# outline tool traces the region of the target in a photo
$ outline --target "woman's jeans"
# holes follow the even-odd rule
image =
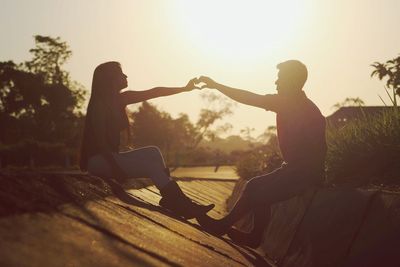
[[[166,171],[166,167],[160,150],[155,146],[150,146],[118,153],[111,153],[118,165],[123,171],[127,175],[126,179],[133,178],[151,178],[156,187],[159,189],[163,188],[171,179]],[[88,172],[93,175],[106,178],[112,178],[115,176],[109,163],[102,155],[98,154],[89,158],[88,163]]]

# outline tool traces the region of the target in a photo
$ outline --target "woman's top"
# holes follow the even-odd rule
[[[126,116],[125,112],[125,108],[120,105],[116,108],[107,108],[102,102],[91,102],[89,105],[86,117],[81,149],[80,164],[81,170],[87,170],[87,164],[90,157],[99,154],[118,152],[120,144],[120,133],[122,129],[126,128],[127,124],[127,118],[125,123]],[[125,115],[125,119],[121,117]],[[120,120],[124,120],[123,124]]]

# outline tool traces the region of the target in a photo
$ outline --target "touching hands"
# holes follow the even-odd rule
[[[194,89],[201,89],[203,88],[199,86],[199,82],[197,78],[194,78],[190,80],[184,88],[184,91],[190,91]]]
[[[196,80],[198,81],[196,82],[203,84],[200,88],[202,89],[203,88],[217,89],[218,85],[215,81],[210,78],[206,76],[202,76]]]
[[[218,85],[215,81],[210,78],[206,76],[202,76],[199,78],[195,78],[191,79],[188,83],[184,88],[185,91],[190,91],[194,89],[202,89],[204,88],[217,89]]]

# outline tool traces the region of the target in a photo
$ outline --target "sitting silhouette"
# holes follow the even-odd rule
[[[197,219],[200,225],[213,234],[220,235],[227,234],[235,242],[255,248],[261,244],[264,230],[269,223],[272,204],[288,199],[300,194],[307,189],[322,182],[324,178],[326,150],[325,129],[325,119],[316,105],[307,97],[302,89],[307,79],[308,72],[304,64],[296,60],[288,60],[277,65],[278,73],[278,78],[275,83],[278,94],[260,95],[243,90],[233,88],[217,83],[208,77],[203,76],[199,78],[199,82],[205,83],[202,87],[214,88],[232,99],[241,103],[261,108],[276,113],[277,133],[280,148],[284,161],[281,167],[270,173],[252,178],[247,182],[241,195],[230,212],[221,219],[214,219],[206,215],[200,216]],[[234,223],[250,212],[254,213],[253,229],[248,233],[242,232],[232,227]]]
[[[184,87],[171,88],[159,87],[142,91],[120,91],[127,87],[127,76],[123,73],[119,62],[106,62],[98,66],[94,71],[90,99],[86,115],[84,131],[81,149],[80,166],[81,170],[86,171],[97,176],[109,179],[116,179],[121,182],[128,178],[150,177],[160,192],[162,197],[159,203],[162,207],[166,208],[187,219],[206,213],[213,208],[214,204],[204,206],[195,203],[183,193],[177,183],[170,178],[169,170],[165,165],[163,157],[159,149],[154,146],[150,146],[119,153],[120,137],[120,132],[129,127],[129,121],[125,110],[127,105],[163,96],[171,95],[192,90],[196,87],[193,79]]]

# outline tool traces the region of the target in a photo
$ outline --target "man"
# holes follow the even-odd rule
[[[241,103],[264,109],[276,113],[277,133],[280,148],[284,161],[281,167],[270,173],[253,178],[247,182],[242,194],[229,214],[218,220],[205,215],[197,218],[198,222],[208,231],[217,235],[227,234],[234,242],[256,248],[261,244],[264,230],[270,219],[270,208],[272,204],[288,199],[300,194],[309,187],[319,183],[323,180],[326,151],[325,130],[325,119],[316,105],[307,97],[302,89],[307,79],[308,72],[304,64],[296,60],[288,60],[277,65],[278,73],[278,78],[275,83],[278,94],[260,95],[243,90],[233,88],[220,84],[205,76],[200,77],[199,81],[206,84],[202,87],[214,88],[232,99]],[[249,233],[242,232],[232,227],[234,223],[250,212],[254,213],[253,230]]]

